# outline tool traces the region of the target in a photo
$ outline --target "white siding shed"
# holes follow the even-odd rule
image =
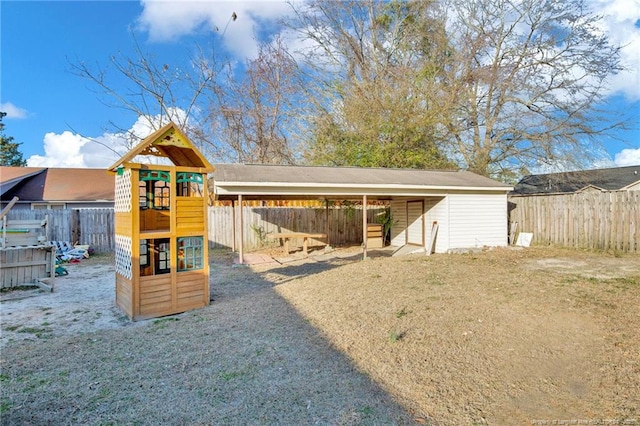
[[[413,245],[427,249],[433,243],[435,253],[445,253],[450,250],[492,246],[506,246],[508,241],[507,195],[513,187],[467,171],[392,169],[373,169],[349,167],[280,166],[228,164],[217,164],[212,184],[216,198],[241,201],[251,199],[284,199],[361,200],[365,206],[369,201],[384,200],[389,202],[393,221],[391,232],[391,246]],[[364,252],[366,257],[366,232],[363,232]]]
[[[483,247],[507,246],[508,239],[507,193],[455,193],[440,197],[428,197],[420,199],[404,200],[394,200],[391,204],[391,210],[394,221],[391,244],[397,246],[408,244],[416,244],[417,238],[412,230],[411,222],[416,223],[415,212],[412,208],[420,200],[423,204],[423,210],[422,221],[424,225],[423,243],[419,244],[427,249],[433,237],[432,233],[437,229],[435,237],[435,253],[444,253],[450,250]]]

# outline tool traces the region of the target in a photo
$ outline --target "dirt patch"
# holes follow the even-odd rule
[[[64,267],[70,274],[55,278],[54,291],[50,293],[39,289],[13,291],[0,293],[0,300],[2,312],[2,332],[0,347],[4,347],[9,342],[23,340],[38,340],[42,338],[75,334],[100,330],[135,326],[114,306],[115,284],[114,260],[109,256],[96,256],[76,264],[65,264]]]
[[[622,278],[628,276],[636,276],[640,274],[640,261],[636,262],[630,261],[628,257],[617,257],[609,256],[597,257],[576,253],[573,257],[543,258],[531,262],[530,267],[535,269],[564,274],[575,275],[587,278],[604,279],[611,279]]]
[[[305,260],[295,253],[255,267],[237,266],[229,253],[213,252],[211,266],[212,306],[167,318],[131,323],[113,306],[114,278],[111,258],[93,258],[69,268],[70,276],[57,279],[55,292],[2,302],[1,424],[83,423],[200,424],[525,424],[566,421],[616,422],[640,425],[640,257],[541,248],[496,250],[475,254],[390,257],[388,252],[371,252],[369,260],[362,261],[358,247],[327,252],[316,250]]]

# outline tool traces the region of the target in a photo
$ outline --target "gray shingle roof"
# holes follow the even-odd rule
[[[640,165],[634,166],[557,173],[532,175],[526,176],[518,182],[514,189],[514,194],[539,194],[562,193],[569,193],[578,191],[590,185],[605,190],[619,190],[636,182],[640,181]]]
[[[477,192],[506,193],[512,190],[511,186],[465,171],[423,170],[345,167],[296,166],[224,164],[216,164],[210,187],[218,200],[233,200],[240,194],[247,199],[358,199],[365,195],[371,200],[388,200],[397,197],[416,197],[441,196],[454,192]]]
[[[497,188],[510,188],[509,185],[466,171],[430,170],[372,168],[344,167],[300,166],[257,165],[233,164],[214,164],[215,171],[213,175],[215,181],[223,183],[254,183],[338,185],[343,186],[358,185],[412,185],[428,187],[458,187]]]

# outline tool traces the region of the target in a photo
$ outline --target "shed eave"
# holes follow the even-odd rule
[[[418,197],[441,196],[449,194],[472,193],[501,194],[506,195],[510,190],[503,188],[489,188],[423,187],[392,187],[386,188],[361,186],[361,187],[292,187],[285,188],[264,186],[259,187],[214,186],[213,192],[217,198],[232,198],[239,195],[258,198],[262,196],[271,198],[280,196],[285,197],[313,197],[320,198],[343,197],[360,197],[364,195],[380,198],[401,197]]]
[[[397,184],[353,184],[349,185],[341,184],[333,184],[311,185],[304,183],[242,182],[231,182],[227,183],[214,180],[214,190],[221,193],[253,193],[257,194],[266,191],[279,191],[283,193],[299,192],[299,190],[310,191],[324,191],[333,192],[341,190],[351,192],[355,190],[378,193],[393,192],[400,190],[414,191],[418,192],[429,191],[454,191],[458,192],[462,191],[477,192],[503,192],[507,193],[513,190],[513,187],[501,186],[490,187],[488,186],[463,186],[441,185],[419,185]]]

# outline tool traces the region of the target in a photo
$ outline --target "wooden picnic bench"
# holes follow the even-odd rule
[[[303,252],[306,257],[308,254],[308,239],[326,239],[328,234],[320,233],[288,232],[290,233],[273,233],[267,234],[267,238],[278,239],[284,239],[284,249],[286,254],[289,255],[289,240],[295,238],[299,238],[303,239]]]

